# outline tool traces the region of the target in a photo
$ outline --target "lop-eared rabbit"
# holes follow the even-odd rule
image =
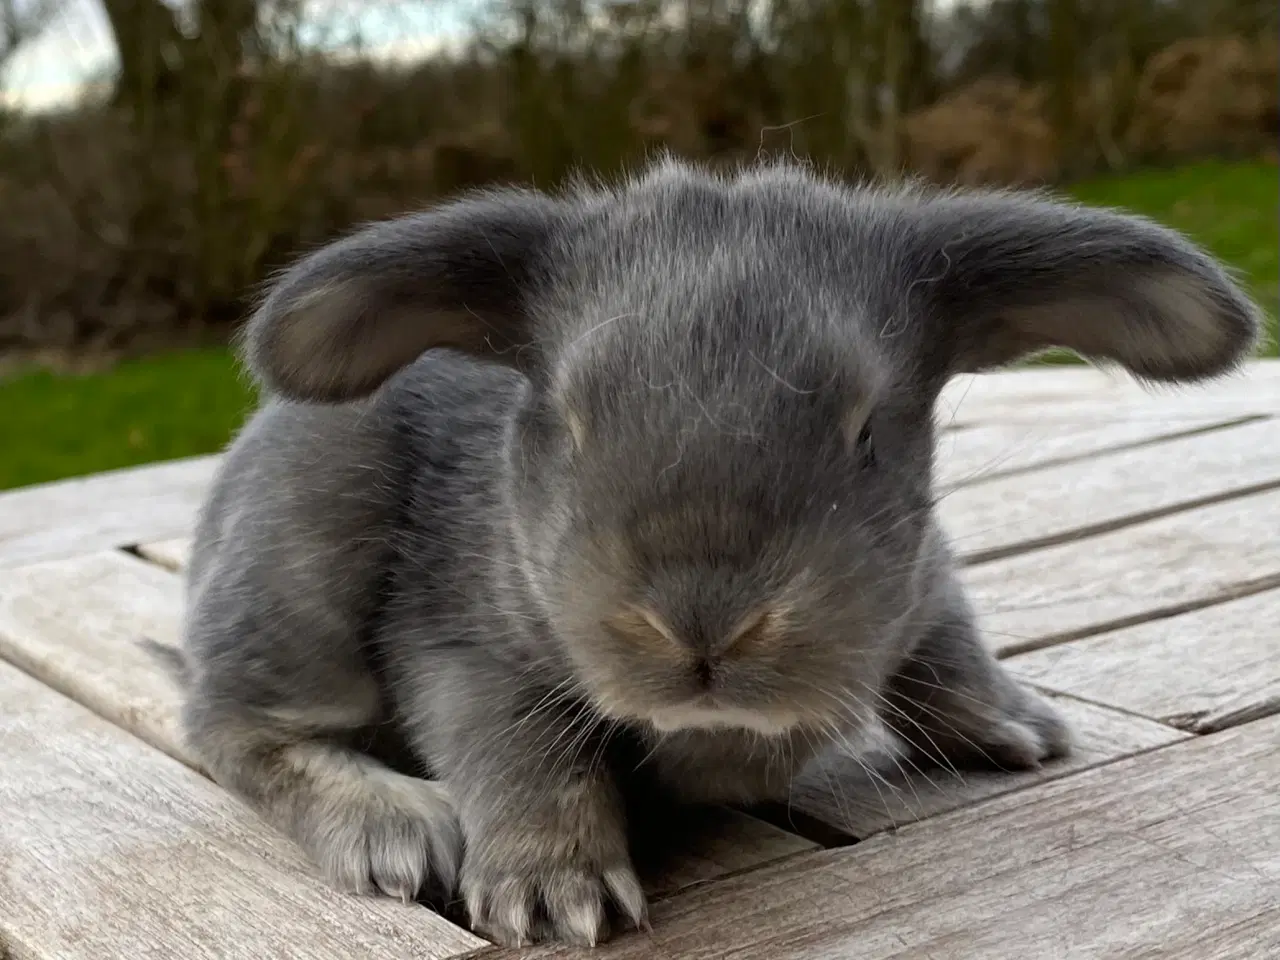
[[[763,164],[720,174],[667,157],[614,184],[578,183],[557,194],[508,187],[465,194],[430,210],[368,225],[302,258],[275,278],[243,334],[244,353],[266,399],[226,453],[199,522],[187,584],[185,732],[212,776],[304,847],[333,885],[410,899],[432,890],[462,897],[474,929],[507,945],[550,939],[589,945],[647,917],[627,832],[641,798],[739,804],[785,798],[792,778],[820,749],[865,741],[878,730],[919,761],[1023,770],[1067,753],[1071,737],[1053,707],[1012,679],[983,646],[933,506],[934,403],[947,380],[1061,346],[1149,381],[1192,382],[1228,373],[1256,340],[1257,311],[1218,263],[1174,232],[1138,218],[1020,193],[846,186],[794,164]],[[372,730],[402,734],[418,767],[397,772],[364,747]]]

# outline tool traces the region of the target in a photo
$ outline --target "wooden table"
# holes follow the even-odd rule
[[[1208,387],[1153,392],[1090,368],[1038,369],[956,381],[940,406],[943,513],[992,644],[1016,673],[1051,694],[1075,723],[1080,747],[1072,760],[1023,776],[930,776],[878,785],[838,758],[796,786],[789,812],[716,814],[650,882],[655,899],[653,932],[624,936],[597,952],[601,957],[766,960],[1157,958],[1280,958],[1280,360]],[[185,541],[215,460],[209,457],[27,489],[0,496],[0,957],[46,960],[178,958],[379,958],[512,957],[421,906],[330,893],[296,851],[196,770],[176,733],[176,691],[137,642],[178,640]],[[550,947],[526,955],[569,958],[576,952]]]

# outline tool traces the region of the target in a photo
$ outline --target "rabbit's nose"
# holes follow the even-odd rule
[[[715,683],[717,662],[714,658],[706,656],[699,656],[694,659],[693,668],[694,682],[698,689],[704,691],[710,691]]]

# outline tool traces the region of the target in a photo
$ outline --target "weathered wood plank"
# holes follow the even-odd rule
[[[1013,657],[1004,662],[1019,676],[1031,682],[1100,703],[1107,704],[1201,733],[1280,711],[1280,588],[1234,601]]]
[[[1161,960],[1249,960],[1280,955],[1280,795],[1274,787],[1280,775],[1280,718],[1185,742],[993,800],[849,847],[815,854],[688,891],[655,905],[652,934],[628,934],[593,954],[603,960],[849,960],[941,960],[1082,960],[1086,958],[1157,958]],[[549,947],[520,951],[492,951],[485,960],[542,960],[580,955],[571,950]]]
[[[147,541],[186,535],[194,528],[195,518],[217,463],[217,456],[181,460],[39,485],[0,494],[0,568]]]
[[[171,756],[200,769],[183,745],[178,719],[179,691],[156,659],[139,644],[144,638],[169,647],[178,644],[182,602],[181,578],[166,570],[119,551],[106,552],[0,571],[0,656]],[[716,814],[698,834],[696,844],[679,857],[658,860],[659,870],[650,877],[652,889],[669,890],[815,848],[813,843],[746,815],[726,810]]]
[[[485,943],[422,906],[338,894],[316,878],[295,849],[217,787],[13,667],[0,663],[0,745],[4,774],[0,779],[0,905],[0,945],[21,960],[86,960],[191,957],[310,960],[350,957],[432,960],[461,955]]]
[[[1084,531],[1096,531],[1161,511],[1170,511],[1210,498],[1280,482],[1280,425],[1270,419],[1151,445],[950,490],[938,505],[944,526],[957,550],[970,561],[988,559],[1073,537]]]
[[[1274,414],[1280,407],[1280,359],[1263,359],[1248,363],[1242,371],[1210,383],[1191,386],[1140,385],[1125,373],[1086,367],[1041,367],[955,377],[947,386],[939,400],[938,415],[943,424],[955,426],[996,423],[1109,423],[1155,419],[1171,423],[1212,415],[1226,418],[1251,414]]]
[[[977,426],[966,429],[939,433],[936,463],[937,481],[942,490],[1092,457],[1139,446],[1212,431],[1241,423],[1242,419],[1229,419],[1205,415],[1170,423],[1149,419],[1112,423],[1066,423],[1036,422]]]
[[[171,573],[121,552],[107,551],[0,571],[0,657],[177,759],[190,763],[178,729],[179,691],[159,663],[140,643],[146,639],[172,647],[178,643],[182,605],[181,580]]]
[[[1092,766],[1176,742],[1189,736],[1171,727],[1067,697],[1053,697],[1076,735],[1075,752],[1070,758],[1045,765],[1040,770],[1017,774],[915,769],[909,766],[880,763],[874,775],[848,756],[834,755],[806,774],[796,783],[790,806],[852,837],[864,839],[882,831],[973,804],[978,801],[1074,773]]]
[[[964,569],[961,574],[980,617],[988,644],[1002,656],[1091,633],[1229,597],[1243,588],[1280,577],[1280,549],[1276,546],[1280,524],[1280,489],[1175,514],[1080,541],[1075,541]]]

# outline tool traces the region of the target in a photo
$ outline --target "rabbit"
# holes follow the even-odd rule
[[[1125,369],[1141,382],[1196,382],[1230,373],[1259,338],[1258,310],[1217,262],[1177,233],[1135,216],[1077,206],[1039,193],[846,184],[799,162],[760,161],[719,172],[667,155],[611,182],[579,178],[554,193],[511,185],[466,192],[425,210],[361,226],[275,275],[239,337],[239,350],[263,392],[263,403],[229,447],[200,515],[186,584],[184,736],[211,776],[298,842],[337,887],[410,899],[432,890],[461,897],[473,930],[507,946],[550,940],[590,946],[649,920],[627,830],[646,796],[693,804],[782,801],[792,780],[820,752],[885,733],[920,761],[1021,771],[1070,754],[1071,731],[1047,700],[1015,681],[984,646],[933,503],[934,403],[949,377],[1003,366],[1055,346]],[[402,773],[367,749],[371,730],[401,730],[414,765]]]

